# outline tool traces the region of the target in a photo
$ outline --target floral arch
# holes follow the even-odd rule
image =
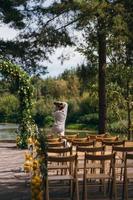
[[[26,148],[27,146],[27,140],[29,136],[35,132],[35,127],[36,127],[32,119],[31,111],[32,107],[32,100],[33,92],[33,88],[30,81],[30,78],[26,72],[24,71],[18,66],[10,62],[6,61],[0,61],[0,73],[13,82],[15,82],[16,89],[18,94],[18,97],[20,102],[19,117],[19,127],[17,133],[17,144],[19,148]]]

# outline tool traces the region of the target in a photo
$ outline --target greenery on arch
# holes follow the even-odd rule
[[[16,89],[18,93],[18,97],[20,102],[19,117],[19,127],[17,133],[17,144],[19,148],[26,148],[27,146],[27,141],[28,137],[34,134],[36,130],[36,125],[35,125],[31,114],[32,104],[33,88],[31,84],[30,78],[26,72],[24,71],[18,66],[8,61],[2,61],[1,59],[0,64],[0,72],[2,75],[10,80],[15,83]]]

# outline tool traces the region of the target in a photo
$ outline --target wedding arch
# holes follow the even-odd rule
[[[19,148],[26,148],[27,146],[27,140],[30,135],[35,131],[35,126],[31,113],[32,105],[33,87],[31,84],[30,78],[26,72],[22,70],[19,66],[8,61],[0,61],[0,72],[3,76],[7,78],[11,81],[15,83],[15,85],[17,92],[20,104],[20,107],[18,111],[19,113],[19,126],[18,128],[16,141]]]

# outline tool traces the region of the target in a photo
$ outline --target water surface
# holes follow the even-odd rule
[[[11,140],[16,138],[16,131],[18,127],[18,125],[14,124],[10,124],[6,123],[8,124],[0,124],[0,140]]]

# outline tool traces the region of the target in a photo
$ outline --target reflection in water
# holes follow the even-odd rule
[[[7,139],[11,140],[9,139],[15,139],[16,138],[16,134],[15,131],[17,130],[18,126],[19,125],[13,124],[0,124],[0,139],[4,139],[9,140]]]

